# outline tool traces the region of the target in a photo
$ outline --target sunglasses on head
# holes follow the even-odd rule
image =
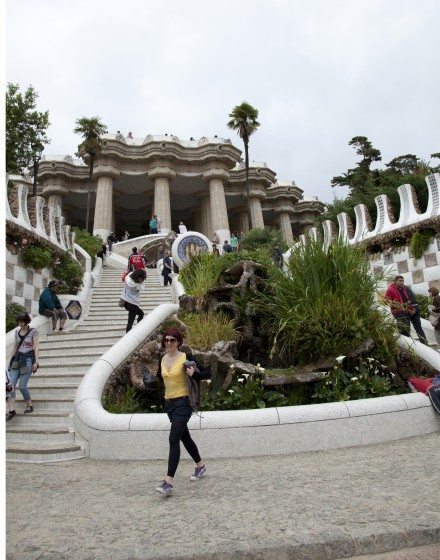
[[[167,337],[163,340],[166,342],[176,342],[177,340],[176,338],[172,337]]]

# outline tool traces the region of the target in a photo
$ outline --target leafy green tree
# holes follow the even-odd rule
[[[242,240],[240,240],[239,251],[246,250],[251,251],[259,249],[266,248],[270,255],[272,255],[275,247],[277,244],[283,252],[287,250],[288,246],[283,239],[280,231],[266,227],[264,228],[256,228],[244,235]]]
[[[367,137],[361,136],[356,136],[351,139],[349,143],[350,146],[354,146],[356,150],[356,154],[362,156],[362,159],[360,160],[355,168],[349,170],[341,176],[335,176],[331,181],[331,186],[348,186],[351,193],[358,192],[365,192],[366,188],[366,184],[372,173],[370,167],[371,169],[371,163],[382,160],[380,151],[374,148],[372,144]]]
[[[91,182],[93,171],[95,158],[101,149],[102,143],[101,136],[107,132],[107,127],[101,122],[101,118],[98,116],[89,118],[85,117],[77,119],[75,124],[74,133],[81,135],[84,140],[78,147],[78,151],[76,155],[79,157],[83,157],[89,166],[89,181]],[[90,202],[90,183],[87,193],[86,229],[88,231],[89,224]]]
[[[249,174],[249,138],[257,129],[260,125],[258,118],[259,111],[251,105],[244,101],[239,105],[235,106],[229,116],[230,120],[226,125],[233,130],[236,130],[238,134],[243,141],[245,150],[245,167],[246,177],[245,181],[247,197],[247,204],[249,225],[249,229],[252,229],[252,223],[250,207],[250,200],[248,176]]]
[[[31,85],[23,94],[18,84],[8,83],[6,94],[6,172],[13,174],[22,174],[32,170],[32,164],[37,153],[42,151],[44,145],[50,142],[46,135],[49,124],[49,112],[39,112],[36,108],[36,101],[39,96]]]

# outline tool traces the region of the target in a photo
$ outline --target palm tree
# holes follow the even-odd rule
[[[74,133],[79,134],[84,138],[83,142],[78,146],[78,151],[76,155],[80,157],[88,156],[89,170],[89,188],[87,194],[86,229],[88,231],[89,224],[90,202],[90,190],[95,158],[101,147],[101,135],[107,132],[107,127],[101,122],[101,118],[97,116],[89,118],[85,117],[77,119],[75,124]]]
[[[247,197],[247,209],[248,213],[249,229],[252,230],[252,224],[250,206],[250,198],[248,178],[249,172],[249,137],[256,131],[260,124],[257,120],[259,111],[248,103],[244,101],[239,105],[235,106],[230,114],[229,113],[230,121],[226,124],[231,129],[236,130],[238,134],[243,141],[245,150],[245,167],[246,177],[245,181]]]

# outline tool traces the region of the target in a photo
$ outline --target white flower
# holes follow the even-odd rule
[[[259,367],[259,371],[260,373],[264,373],[265,372],[265,368],[261,367]]]
[[[351,381],[357,381],[358,379],[358,377],[353,377],[352,376]]]
[[[230,389],[227,391],[231,394],[232,394],[235,392],[231,389]]]
[[[244,378],[239,378],[238,381],[239,383],[243,383],[244,382]]]
[[[345,357],[346,356],[338,356],[336,359],[337,363],[340,364],[341,364]]]
[[[370,357],[367,358],[367,359],[370,363],[375,361],[375,359]]]
[[[230,364],[229,368],[232,370],[236,369],[235,368],[235,365],[234,364]]]
[[[257,363],[256,366],[259,370],[260,367],[260,363]]]
[[[208,384],[212,383],[211,382],[211,379],[207,379],[206,382]]]
[[[395,374],[391,372],[390,371],[390,374],[394,379],[395,375]]]
[[[245,379],[247,379],[248,378],[250,374],[244,373],[242,374]]]

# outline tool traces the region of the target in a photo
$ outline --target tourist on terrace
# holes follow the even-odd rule
[[[57,323],[58,319],[60,321],[59,328],[59,332],[63,331],[64,326],[67,316],[56,293],[59,286],[59,282],[55,280],[51,280],[41,294],[39,300],[39,314],[48,317],[52,318],[52,331],[56,330]]]
[[[111,254],[112,250],[112,247],[115,242],[116,244],[118,240],[114,234],[114,232],[110,232],[110,234],[107,238],[107,242],[109,250],[109,254]]]
[[[126,332],[129,332],[132,328],[136,316],[138,317],[137,322],[138,323],[143,319],[144,313],[139,306],[140,293],[147,276],[145,269],[141,268],[127,274],[124,283],[124,287],[120,298],[124,300],[124,307],[128,312],[128,320],[126,328]]]
[[[225,240],[223,246],[222,245],[223,253],[223,254],[232,252],[232,249],[233,251],[231,244],[227,241],[229,240]]]
[[[231,238],[230,243],[233,252],[237,251],[239,242],[239,239],[236,233],[234,233]]]
[[[220,252],[216,244],[214,242],[212,245],[212,251],[215,256],[220,256]]]
[[[200,456],[197,446],[191,437],[187,425],[193,411],[190,401],[189,376],[197,381],[209,378],[211,374],[191,359],[193,358],[180,351],[183,340],[182,332],[175,328],[170,328],[165,331],[162,337],[162,346],[166,351],[159,365],[158,377],[163,380],[165,388],[165,410],[171,423],[171,428],[169,438],[169,452],[167,476],[156,490],[166,496],[171,496],[173,488],[173,481],[180,459],[180,440],[196,464],[194,474],[189,478],[193,481],[198,481],[206,472],[206,467]]]
[[[125,232],[124,232],[122,240],[125,241],[129,239],[130,237],[130,235],[126,229]]]
[[[187,232],[187,228],[185,224],[181,221],[178,227],[180,235],[181,234],[183,234]]]
[[[98,251],[96,256],[102,259],[102,266],[105,266],[105,259],[107,251],[107,247],[106,244],[103,243],[101,249]]]
[[[127,138],[128,139],[133,139],[133,136],[131,130],[129,133],[128,131]]]
[[[158,232],[158,228],[157,215],[152,215],[154,216],[150,219],[149,226],[150,230],[150,234],[157,234]]]
[[[16,414],[15,408],[16,390],[17,381],[19,384],[19,388],[26,405],[25,414],[33,413],[33,406],[30,393],[27,387],[29,381],[32,374],[36,372],[39,366],[39,334],[37,330],[29,327],[31,319],[28,313],[19,313],[16,318],[16,322],[18,326],[15,332],[15,341],[10,362],[10,381],[13,387],[10,393],[9,403],[9,412],[6,418],[7,421],[11,420]]]
[[[421,343],[427,344],[426,336],[421,325],[420,312],[416,297],[410,287],[404,285],[404,279],[402,275],[397,275],[394,279],[394,281],[388,288],[385,295],[385,298],[397,323],[397,327],[400,334],[406,336],[410,337],[410,327],[412,323]]]
[[[432,298],[432,305],[430,308],[430,313],[440,314],[440,300],[439,289],[433,286],[428,289],[429,294]],[[438,345],[440,346],[440,318],[437,323],[434,327],[434,334]]]

